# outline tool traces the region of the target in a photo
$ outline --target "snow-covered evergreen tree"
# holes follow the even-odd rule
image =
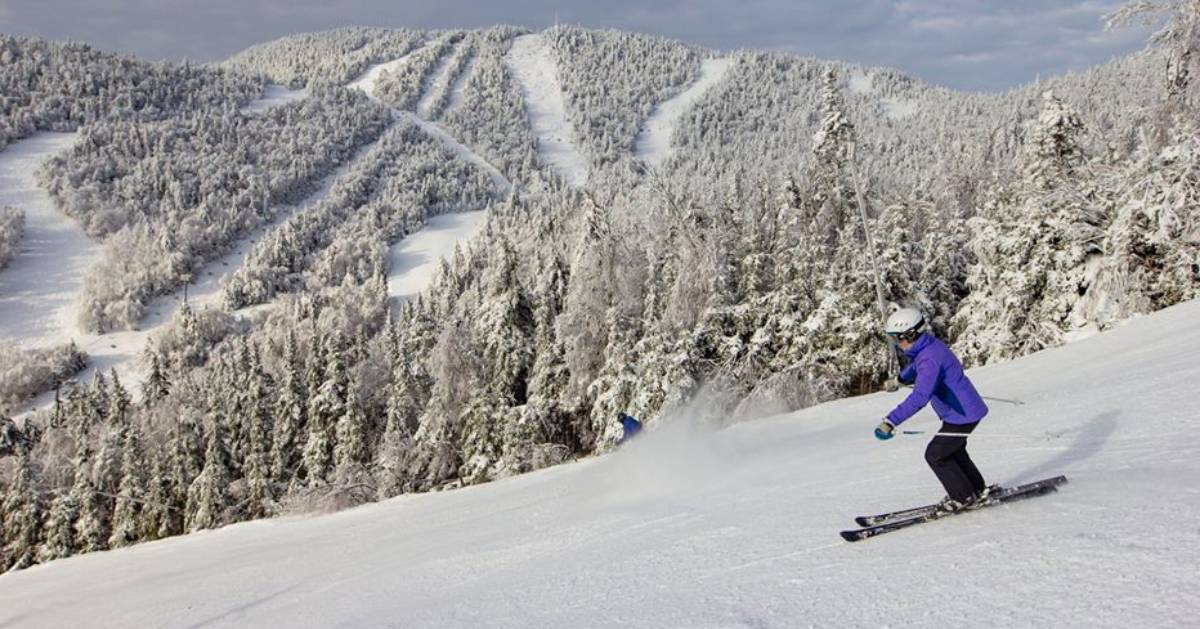
[[[207,445],[205,451],[204,466],[187,491],[186,526],[189,531],[218,527],[225,523],[225,511],[229,504],[227,489],[230,480],[228,456],[222,437],[219,418],[210,417],[207,422]]]
[[[141,522],[144,502],[147,498],[145,471],[145,455],[137,429],[131,428],[126,431],[122,452],[121,476],[111,523],[111,534],[108,541],[109,548],[118,548],[130,545],[137,542],[144,528]]]
[[[13,479],[0,506],[0,523],[3,527],[3,533],[0,537],[0,542],[3,546],[3,552],[0,556],[4,561],[0,563],[0,570],[22,569],[36,563],[38,547],[42,536],[43,519],[46,517],[41,490],[37,483],[27,452],[22,448],[18,453]]]

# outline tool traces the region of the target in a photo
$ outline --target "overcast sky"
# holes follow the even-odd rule
[[[708,0],[651,2],[644,0],[327,0],[0,0],[0,32],[84,41],[102,49],[130,53],[149,58],[220,60],[254,43],[288,34],[351,25],[427,28],[472,28],[507,22],[539,29],[559,21],[584,25],[659,34],[718,49],[767,49],[897,68],[936,84],[971,90],[998,90],[1031,81],[1037,76],[1087,68],[1143,47],[1147,32],[1132,30],[1105,33],[1101,17],[1123,3],[1119,0]]]

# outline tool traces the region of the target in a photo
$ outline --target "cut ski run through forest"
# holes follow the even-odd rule
[[[972,453],[989,481],[1011,485],[1062,473],[1072,479],[1054,495],[973,512],[852,545],[837,538],[855,515],[925,503],[942,491],[921,460],[925,437],[900,437],[882,445],[870,437],[870,423],[903,395],[883,393],[829,403],[788,415],[735,425],[714,434],[683,416],[618,453],[449,493],[405,496],[327,516],[257,521],[113,551],[77,556],[4,576],[0,626],[43,627],[87,626],[102,617],[122,626],[261,626],[548,627],[581,626],[697,627],[822,626],[1050,626],[1065,618],[1088,627],[1187,626],[1200,606],[1194,567],[1200,563],[1199,500],[1187,483],[1163,482],[1200,475],[1200,447],[1189,436],[1200,407],[1192,386],[1199,376],[1200,302],[1193,301],[1133,321],[1109,333],[1006,363],[969,372],[983,393],[1022,400],[1021,406],[998,405],[971,438]],[[937,427],[927,410],[911,426]]]
[[[567,117],[562,91],[557,74],[558,70],[550,44],[542,33],[516,37],[505,60],[521,85],[531,126],[538,139],[538,152],[541,159],[555,170],[571,185],[580,186],[586,184],[588,177],[587,161],[575,145],[575,130]]]
[[[23,347],[52,347],[73,342],[90,357],[88,367],[74,378],[81,383],[91,382],[97,372],[114,372],[136,396],[148,371],[138,358],[152,336],[173,317],[185,300],[193,310],[219,306],[224,279],[241,267],[251,247],[292,215],[320,202],[358,160],[370,154],[377,141],[359,149],[355,156],[324,178],[317,190],[299,203],[278,209],[275,219],[241,238],[226,255],[201,267],[191,283],[150,303],[137,329],[99,334],[81,332],[75,321],[76,304],[86,268],[98,258],[101,249],[71,219],[55,209],[53,200],[38,186],[34,173],[43,161],[74,143],[77,134],[45,134],[23,141],[0,152],[0,175],[7,183],[0,205],[26,209],[27,223],[21,255],[9,267],[0,272],[0,341],[17,342]],[[439,263],[476,232],[485,213],[469,212],[461,219],[448,218],[437,222],[432,233],[422,236],[421,231],[392,245],[388,275],[389,297],[403,302],[427,287]],[[412,122],[446,145],[455,155],[483,169],[505,195],[513,186],[496,168],[453,139],[440,127],[409,112],[393,111],[396,119]],[[306,90],[291,90],[279,85],[268,85],[261,98],[246,105],[241,111],[254,114],[304,98]],[[371,94],[379,73],[404,62],[407,57],[373,66],[348,86]],[[46,407],[54,401],[53,390],[39,394],[25,410]],[[419,238],[417,243],[405,243],[410,238]]]

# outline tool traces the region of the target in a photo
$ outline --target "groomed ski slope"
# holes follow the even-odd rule
[[[468,242],[481,227],[486,219],[486,210],[470,212],[460,212],[440,215],[429,218],[426,225],[420,230],[400,240],[389,248],[388,261],[388,294],[394,306],[412,299],[429,286],[442,260],[450,257],[458,245]]]
[[[0,341],[20,341],[25,347],[49,347],[69,342],[76,334],[76,316],[78,296],[83,284],[85,271],[96,262],[101,252],[101,245],[89,238],[78,223],[58,210],[49,194],[37,184],[36,171],[47,160],[72,145],[79,134],[40,132],[0,150],[0,207],[11,206],[24,210],[26,219],[24,235],[19,244],[19,253],[6,268],[0,271]]]
[[[658,166],[672,154],[671,138],[680,118],[711,89],[722,81],[734,60],[730,57],[705,59],[702,63],[699,76],[696,81],[674,97],[658,105],[647,120],[635,141],[634,157],[651,166]]]
[[[924,437],[900,437],[882,444],[870,436],[875,423],[903,395],[886,393],[845,400],[712,432],[693,427],[686,419],[651,432],[613,455],[448,493],[409,496],[332,515],[254,522],[112,552],[84,555],[0,577],[0,626],[39,627],[729,627],[1193,627],[1200,612],[1200,489],[1200,439],[1196,439],[1200,369],[1200,305],[1197,300],[1068,346],[970,373],[985,394],[1023,400],[1021,407],[994,402],[992,414],[971,440],[973,455],[990,481],[1010,484],[1063,473],[1072,480],[1055,495],[979,511],[850,545],[837,537],[854,515],[919,504],[942,495],[922,459]],[[934,427],[927,410],[904,428]]]
[[[587,162],[574,143],[575,133],[572,123],[567,118],[564,97],[558,77],[558,69],[550,43],[542,33],[516,37],[504,60],[521,86],[531,129],[538,138],[537,150],[541,160],[554,169],[571,186],[581,186],[586,184],[588,176]]]

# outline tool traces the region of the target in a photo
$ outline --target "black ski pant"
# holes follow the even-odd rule
[[[968,424],[953,424],[943,422],[940,433],[956,433],[964,436],[936,436],[928,445],[925,456],[927,462],[945,489],[949,497],[963,503],[973,495],[983,491],[986,486],[983,478],[966,451],[967,437],[977,426],[979,422]]]

